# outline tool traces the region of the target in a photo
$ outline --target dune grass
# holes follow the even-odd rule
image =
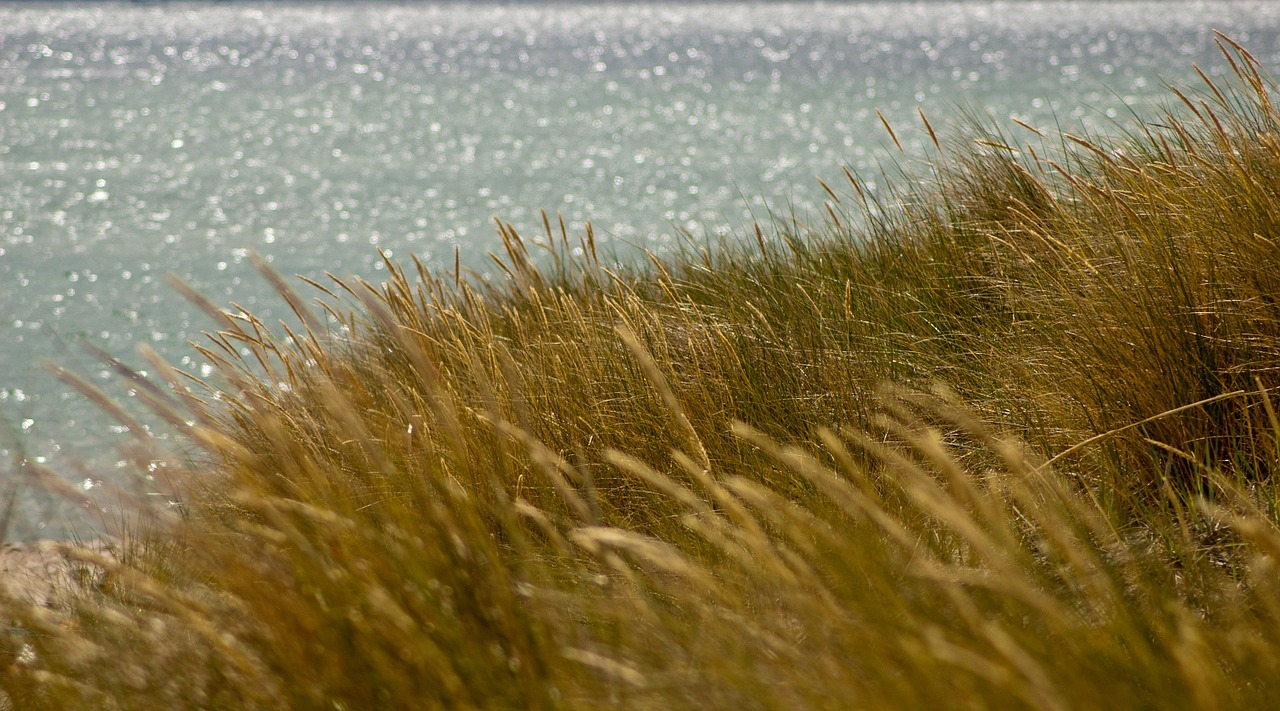
[[[243,312],[225,312],[189,293],[220,325],[202,348],[219,372],[207,385],[148,354],[150,380],[119,367],[145,401],[200,451],[184,458],[139,435],[135,513],[111,556],[67,545],[74,580],[53,608],[1,599],[0,687],[14,708],[554,708],[1260,708],[1280,695],[1280,515],[1275,487],[1280,374],[1280,116],[1260,68],[1245,50],[1222,37],[1232,80],[1174,93],[1170,110],[1110,139],[1078,137],[1021,126],[936,138],[925,170],[907,170],[887,193],[870,194],[857,178],[829,187],[828,214],[813,225],[793,220],[631,269],[599,258],[590,228],[579,239],[548,219],[538,240],[498,223],[506,248],[494,283],[387,262],[389,280],[317,283],[319,310],[263,265],[297,313],[297,323],[272,327]],[[143,504],[163,484],[174,505]],[[63,373],[105,407],[113,405],[92,386]],[[57,478],[29,462],[32,480]]]

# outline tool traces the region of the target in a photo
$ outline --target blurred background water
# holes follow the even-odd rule
[[[1217,28],[1243,43],[1270,68],[1280,64],[1280,2],[986,2],[451,4],[0,4],[0,494],[18,480],[20,456],[44,462],[87,491],[116,486],[123,430],[41,367],[53,358],[128,401],[107,370],[77,344],[85,340],[139,367],[134,344],[147,342],[172,362],[199,375],[209,368],[186,342],[212,325],[162,283],[171,270],[223,305],[233,300],[268,320],[285,315],[245,258],[256,249],[286,274],[380,277],[377,248],[451,269],[455,245],[467,266],[492,279],[484,254],[498,246],[490,217],[498,215],[530,234],[540,231],[539,209],[562,213],[573,229],[591,219],[604,249],[631,260],[643,249],[666,252],[679,231],[714,235],[778,213],[816,216],[824,197],[815,175],[836,183],[843,164],[870,177],[895,159],[875,111],[881,110],[908,144],[921,145],[917,105],[941,128],[965,105],[1008,125],[1010,116],[1040,126],[1106,132],[1168,100],[1165,83],[1192,84],[1194,63],[1215,75],[1225,71],[1210,31]],[[23,491],[9,538],[61,536],[115,513],[80,511]]]

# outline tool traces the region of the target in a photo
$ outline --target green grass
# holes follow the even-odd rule
[[[179,373],[148,353],[154,380],[135,379],[139,395],[200,449],[194,462],[140,436],[136,449],[138,492],[166,483],[180,507],[135,505],[113,559],[68,547],[67,556],[83,573],[53,610],[6,598],[0,687],[18,708],[657,708],[1260,708],[1280,695],[1280,524],[1275,483],[1280,425],[1272,403],[1280,378],[1280,116],[1256,61],[1224,39],[1234,79],[1175,94],[1170,110],[1111,139],[1049,135],[1030,127],[959,132],[885,193],[869,194],[857,178],[829,188],[829,214],[813,225],[791,220],[633,269],[599,259],[590,230],[578,239],[549,221],[536,241],[501,223],[504,278],[491,283],[388,263],[388,281],[319,283],[321,313],[264,267],[297,311],[297,324],[273,328],[244,313],[227,314],[191,294],[221,325],[203,347],[218,369],[216,388]],[[107,408],[105,395],[64,373]]]

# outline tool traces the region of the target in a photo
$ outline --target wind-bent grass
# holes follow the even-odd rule
[[[221,325],[204,352],[220,369],[217,389],[176,372],[148,353],[157,382],[134,377],[139,395],[205,452],[201,463],[181,462],[143,438],[137,446],[139,489],[168,481],[180,508],[138,508],[141,522],[111,557],[68,547],[79,580],[53,609],[4,598],[0,687],[15,708],[1101,708],[1256,708],[1280,695],[1280,520],[1274,486],[1280,424],[1273,405],[1280,360],[1280,117],[1255,60],[1228,41],[1237,82],[1176,96],[1183,106],[1114,140],[986,133],[936,145],[931,177],[876,198],[852,175],[821,225],[777,224],[746,237],[751,249],[721,243],[639,269],[614,269],[597,258],[591,229],[576,243],[548,221],[541,245],[501,223],[506,279],[489,287],[388,262],[388,282],[317,284],[326,314],[315,313],[277,276],[263,268],[296,310],[299,324],[274,332],[248,313],[227,314],[190,293]]]

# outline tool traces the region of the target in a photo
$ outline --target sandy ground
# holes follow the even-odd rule
[[[19,544],[7,543],[0,549],[0,592],[6,597],[27,601],[43,607],[56,607],[55,591],[70,582],[73,574],[72,567],[59,552],[60,543],[52,541]],[[9,711],[16,706],[5,693],[0,692],[0,711]],[[7,627],[8,621],[0,618],[0,631]],[[4,659],[0,663],[10,663],[12,659]]]
[[[31,543],[7,543],[0,547],[0,590],[5,596],[50,608],[58,608],[57,590],[66,590],[74,580],[76,575],[95,574],[82,564],[67,561],[60,552],[65,543],[54,541],[40,541]],[[80,544],[81,548],[108,555],[108,545],[101,541],[91,541]],[[9,711],[15,708],[14,704],[4,693],[0,691],[0,711]],[[7,626],[7,621],[0,618],[0,630]]]
[[[0,589],[9,596],[29,601],[41,606],[51,606],[56,604],[53,595],[54,591],[71,583],[79,568],[82,572],[85,566],[77,563],[68,563],[59,551],[67,543],[54,541],[39,541],[30,543],[5,543],[0,550]],[[106,553],[108,545],[102,541],[89,541],[77,546],[99,553]]]

